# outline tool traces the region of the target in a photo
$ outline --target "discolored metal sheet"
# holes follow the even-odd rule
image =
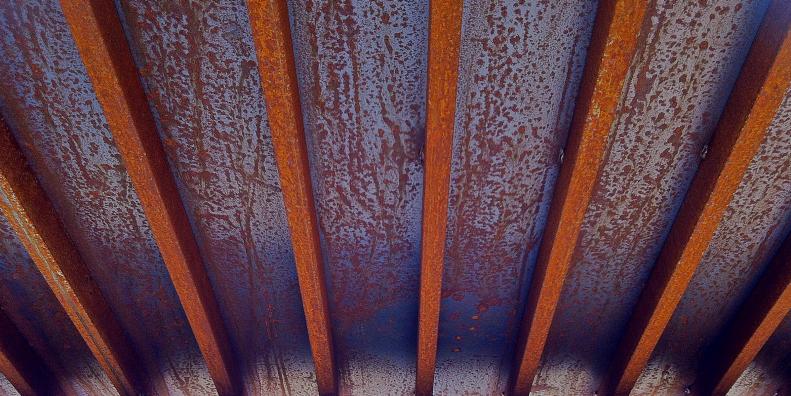
[[[747,368],[728,393],[729,396],[748,395],[791,395],[791,315],[788,315],[763,347],[756,358]]]
[[[119,5],[127,33],[163,139],[168,157],[177,177],[181,194],[208,270],[240,367],[247,394],[317,394],[313,364],[310,354],[290,238],[280,188],[245,1],[211,1],[189,4],[178,1],[158,1],[121,0]]]
[[[63,391],[69,394],[117,394],[112,384],[108,379],[52,293],[42,276],[5,218],[0,215],[0,305],[58,380]],[[0,386],[4,391],[6,386]]]
[[[149,393],[204,394],[214,392],[212,384],[149,230],[139,202],[121,162],[59,6],[55,1],[42,0],[16,4],[4,3],[0,8],[0,25],[4,40],[0,46],[0,72],[5,77],[0,83],[4,113],[70,235],[114,312],[129,335],[144,364],[140,369],[148,380]]]
[[[590,35],[596,5],[592,1],[532,2],[521,4],[467,0],[464,5],[461,59],[452,165],[448,234],[441,306],[440,333],[435,389],[438,394],[498,394],[506,390],[521,310],[542,233],[560,158],[560,149],[564,143]]]
[[[709,353],[707,349],[743,302],[791,228],[791,133],[791,92],[789,90],[780,109],[774,118],[759,151],[752,161],[721,222],[710,246],[699,266],[653,355],[636,386],[637,392],[654,392],[674,395],[694,383],[699,361]]]
[[[571,393],[592,394],[598,386],[624,328],[699,162],[701,152],[715,126],[759,23],[767,1],[749,2],[734,0],[714,2],[678,2],[658,0],[651,4],[641,34],[641,44],[633,59],[630,72],[618,110],[619,116],[612,129],[607,157],[583,225],[572,268],[568,276],[546,348],[542,367],[534,382],[533,391],[539,394]]]
[[[313,183],[327,269],[329,301],[340,378],[339,391],[343,394],[380,394],[384,388],[393,394],[413,393],[415,384],[415,357],[422,186],[423,172],[420,153],[424,131],[426,74],[427,1],[364,1],[316,2],[289,1],[294,49],[309,148]]]

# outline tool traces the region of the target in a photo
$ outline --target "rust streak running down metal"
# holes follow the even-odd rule
[[[530,288],[517,351],[515,373],[512,379],[512,392],[517,395],[525,395],[529,393],[535,373],[538,368],[546,341],[584,218],[605,153],[611,127],[616,118],[616,111],[632,57],[636,49],[647,2],[636,0],[612,0],[599,3],[581,86],[565,152],[566,162],[562,164],[548,217],[547,226]]]
[[[114,386],[122,395],[135,395],[142,389],[136,377],[137,358],[126,336],[103,296],[91,277],[79,254],[59,222],[53,207],[37,180],[4,120],[0,119],[0,173],[0,207],[51,289]]]
[[[248,0],[248,7],[257,53],[258,62],[282,190],[292,241],[311,348],[314,361],[319,394],[334,394],[337,389],[336,372],[323,261],[320,244],[317,218],[314,204],[307,150],[295,68],[287,4],[285,0]]]
[[[425,163],[421,257],[416,386],[416,395],[432,395],[436,361],[443,268],[445,253],[452,150],[461,35],[463,1],[430,1],[426,122]]]
[[[228,338],[206,270],[170,169],[141,83],[117,13],[112,1],[62,0],[61,5],[117,146],[140,199],[154,236],[211,376],[220,395],[232,395],[240,392]]]
[[[764,135],[780,106],[791,81],[791,44],[788,33],[790,10],[785,1],[775,0],[769,8],[714,134],[707,157],[701,163],[643,292],[633,313],[601,390],[603,394],[628,394],[636,381],[673,314],[713,237],[725,212],[751,161],[762,143]]]
[[[725,395],[775,331],[791,309],[791,236],[784,244],[750,295],[731,322],[731,326],[724,331],[724,335],[713,350],[715,354],[701,366],[705,369],[696,387],[704,394]]]
[[[28,343],[6,314],[0,309],[0,371],[11,383],[22,396],[29,396],[51,394],[60,394],[56,380],[38,355]]]

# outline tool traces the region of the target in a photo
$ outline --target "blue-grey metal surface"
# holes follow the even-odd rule
[[[581,75],[595,11],[595,1],[581,0],[512,3],[469,0],[464,3],[464,12],[456,120],[454,137],[446,255],[441,306],[440,332],[435,389],[439,394],[499,394],[506,390],[526,292],[538,250]]]
[[[144,363],[139,369],[147,380],[147,392],[159,394],[210,394],[215,391],[150,231],[138,199],[127,175],[59,5],[55,0],[37,0],[18,4],[7,2],[0,4],[0,59],[2,113],[11,125],[15,135],[89,270]]]
[[[245,1],[206,1],[188,4],[180,1],[151,1],[124,0],[119,2],[125,27],[173,170],[227,327],[247,394],[315,394],[317,390],[280,187]]]

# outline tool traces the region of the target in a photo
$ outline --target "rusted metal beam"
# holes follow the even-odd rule
[[[0,208],[49,286],[112,383],[121,394],[134,395],[142,391],[136,375],[137,359],[129,341],[100,291],[90,275],[79,254],[63,228],[52,205],[34,175],[5,121],[0,118],[0,199]]]
[[[791,310],[791,236],[785,242],[745,302],[741,307],[713,349],[713,354],[701,365],[702,369],[699,379],[693,388],[702,394],[725,395],[744,370],[757,355],[763,346]]]
[[[707,156],[701,163],[636,307],[615,355],[608,375],[600,390],[602,394],[628,394],[651,355],[707,249],[730,202],[778,109],[791,82],[791,44],[788,27],[791,10],[784,0],[775,0],[768,10],[713,136]]]
[[[422,231],[418,334],[416,382],[416,395],[432,395],[437,349],[442,281],[445,252],[453,136],[455,117],[463,5],[463,1],[430,1],[426,119],[425,164]]]
[[[51,394],[60,394],[57,381],[41,359],[28,343],[4,311],[0,310],[0,371],[11,383],[22,396],[29,396]]]
[[[248,0],[248,7],[266,105],[286,212],[289,225],[311,348],[317,377],[318,389],[321,394],[334,394],[337,389],[336,371],[323,261],[318,230],[318,222],[313,197],[307,149],[291,37],[287,4],[286,0]]]
[[[125,165],[140,199],[154,236],[211,376],[220,395],[229,395],[241,392],[241,384],[237,377],[228,337],[206,270],[172,174],[169,168],[163,147],[116,10],[112,1],[102,0],[62,0],[61,5],[96,94]]]
[[[512,393],[518,395],[528,394],[538,367],[582,225],[605,154],[611,127],[617,116],[616,111],[632,57],[638,45],[638,38],[648,2],[640,0],[608,0],[599,3],[583,77],[564,155],[565,161],[561,166],[552,201],[547,224],[530,288],[516,356],[515,373],[512,377]]]

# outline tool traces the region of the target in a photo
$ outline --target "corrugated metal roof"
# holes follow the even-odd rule
[[[8,151],[19,149],[37,182],[16,183],[18,163],[1,163],[4,213],[0,220],[0,307],[23,338],[33,374],[0,341],[0,355],[6,356],[0,392],[15,394],[30,380],[46,394],[210,394],[224,393],[306,395],[334,391],[343,395],[415,394],[416,377],[430,380],[435,395],[510,394],[518,371],[532,379],[531,394],[543,395],[610,393],[605,381],[622,376],[633,394],[709,393],[704,384],[731,333],[750,328],[741,314],[761,311],[748,296],[765,292],[769,268],[791,268],[788,257],[777,253],[791,233],[791,44],[788,33],[790,3],[766,0],[677,1],[585,0],[519,2],[466,0],[459,20],[444,20],[460,3],[417,1],[301,1],[261,0],[149,1],[25,0],[0,3],[0,105]],[[681,223],[711,221],[686,217],[705,209],[681,209],[707,187],[703,165],[725,163],[717,148],[729,146],[724,116],[741,108],[770,120],[743,174],[724,167],[714,173],[737,185],[732,198],[719,196],[705,202],[725,203],[691,270],[675,303],[659,307],[671,315],[658,330],[640,325],[640,304],[653,298],[645,285],[661,277],[663,251],[678,248],[665,242]],[[773,312],[757,316],[784,319],[748,362],[729,394],[791,394],[791,304],[779,296]],[[59,224],[78,255],[76,272],[41,276],[41,260],[63,263],[31,249],[59,247],[43,223]],[[633,328],[657,342],[635,377],[618,372],[617,357],[644,345],[629,346],[627,332]],[[443,245],[442,281],[420,285],[425,235]],[[81,328],[74,312],[96,315],[92,308],[68,307],[84,301],[83,289],[110,309],[98,318],[95,332]],[[431,330],[426,287],[439,294],[438,339],[418,337],[418,327]],[[53,216],[26,212],[19,185],[52,203]],[[129,364],[101,360],[92,345],[107,336],[111,355],[129,345]],[[418,343],[437,346],[435,372],[417,368]],[[588,144],[590,124],[598,120],[612,120],[601,128],[601,151]],[[780,98],[774,107],[754,109],[738,95]],[[542,344],[523,353],[539,363],[534,374],[519,354],[528,335]],[[445,204],[448,213],[428,213],[448,230],[425,228],[426,211]],[[456,91],[443,108],[426,95],[449,87]],[[561,245],[566,264],[539,253]],[[132,156],[137,145],[165,159]],[[292,194],[312,190],[312,208]],[[436,149],[450,150],[451,160],[438,164]],[[118,129],[126,110],[131,116],[130,131]],[[639,24],[621,30],[631,9]],[[61,283],[79,290],[70,298],[56,287]],[[559,290],[558,297],[529,297],[544,290]],[[109,8],[119,16],[100,13],[95,20],[83,16]],[[430,140],[450,128],[453,138]],[[202,314],[219,322],[195,324]],[[777,280],[769,286],[789,288],[788,280]],[[128,48],[111,40],[120,32]],[[283,157],[305,154],[307,163]],[[130,108],[108,108],[111,99]],[[155,139],[144,139],[150,121]],[[573,228],[579,237],[554,232]],[[536,267],[555,277],[534,276]],[[138,74],[123,71],[127,60]],[[623,77],[607,60],[621,64]],[[198,256],[189,256],[193,237]],[[551,324],[545,335],[536,324]],[[596,177],[579,179],[582,169]],[[443,196],[441,176],[450,186]],[[556,215],[560,226],[546,227]]]

